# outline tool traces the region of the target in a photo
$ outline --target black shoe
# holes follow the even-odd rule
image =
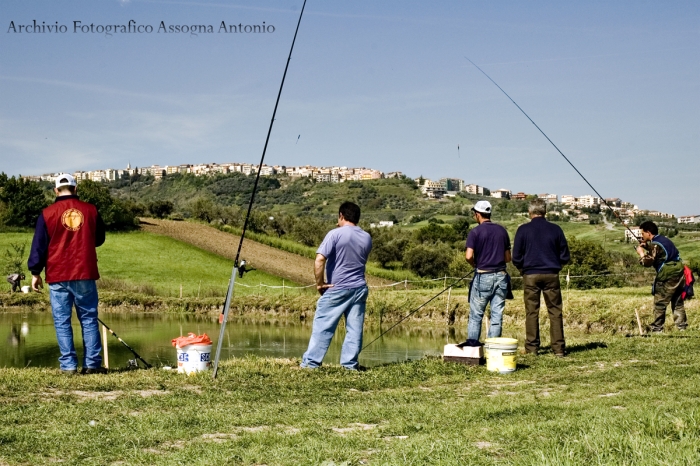
[[[100,367],[98,368],[82,368],[81,373],[85,375],[90,374],[107,374],[108,372],[109,371],[105,368]]]
[[[67,370],[61,369],[60,372],[62,375],[71,376],[77,375],[77,369],[69,369]]]

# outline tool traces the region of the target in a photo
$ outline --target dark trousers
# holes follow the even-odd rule
[[[651,329],[654,331],[662,331],[664,326],[667,306],[670,302],[676,326],[680,329],[685,329],[688,324],[683,300],[681,296],[685,283],[685,278],[683,274],[679,277],[675,277],[668,280],[656,282],[654,288],[654,295],[655,319]]]
[[[554,353],[564,353],[565,347],[562,312],[562,299],[559,278],[558,274],[525,274],[523,278],[524,300],[526,315],[526,337],[525,348],[528,353],[536,353],[540,345],[539,315],[540,305],[540,294],[543,295],[549,313],[551,347]]]

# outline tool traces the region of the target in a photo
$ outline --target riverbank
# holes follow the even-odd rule
[[[636,339],[607,335],[569,339],[570,356],[559,360],[550,355],[519,357],[518,371],[508,375],[491,374],[482,367],[460,366],[432,358],[377,367],[364,372],[348,372],[334,365],[315,371],[299,370],[296,359],[243,358],[223,362],[216,382],[209,373],[188,377],[160,369],[113,373],[105,376],[61,376],[56,369],[0,369],[0,464],[254,464],[280,465],[313,464],[516,464],[520,465],[659,464],[697,464],[700,459],[699,397],[697,389],[700,358],[697,354],[698,331]]]
[[[596,290],[572,290],[564,292],[564,305],[565,325],[567,329],[585,332],[639,333],[635,310],[639,313],[643,326],[646,330],[653,320],[653,300],[647,288],[612,288]],[[145,312],[174,313],[218,314],[223,306],[223,297],[170,297],[118,291],[100,291],[101,309],[105,312],[141,313]],[[305,321],[313,318],[317,295],[307,291],[298,292],[249,294],[244,296],[236,296],[232,302],[231,315],[264,320],[271,319],[283,319],[293,321]],[[379,290],[370,291],[367,307],[367,324],[372,325],[395,322],[434,296],[434,290]],[[458,289],[451,293],[445,293],[427,305],[408,320],[415,323],[438,326],[464,325],[468,317],[468,297],[465,289]],[[40,311],[49,309],[48,294],[26,294],[16,293],[12,294],[0,294],[0,311],[7,312],[33,310]],[[521,291],[514,291],[515,299],[507,302],[504,320],[504,326],[520,326],[524,324],[525,313]],[[690,328],[700,327],[698,315],[700,304],[698,300],[688,300],[686,304]],[[541,313],[543,324],[547,324],[546,311],[543,303]],[[673,326],[670,310],[666,325]]]

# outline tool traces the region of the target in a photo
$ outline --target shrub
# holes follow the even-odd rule
[[[405,252],[404,257],[404,266],[422,277],[427,277],[436,278],[448,274],[450,270],[450,265],[452,262],[454,252],[450,247],[444,244],[438,244],[434,246],[419,244]]]

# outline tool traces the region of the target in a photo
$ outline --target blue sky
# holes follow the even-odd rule
[[[503,188],[531,193],[589,194],[593,193],[513,104],[463,57],[468,56],[500,84],[577,166],[604,197],[617,196],[646,208],[664,210],[679,215],[700,214],[698,180],[700,129],[700,2],[556,1],[308,1],[267,152],[266,164],[363,166],[434,178],[453,176],[494,189]],[[146,165],[259,160],[302,0],[245,2],[205,1],[28,1],[4,0],[0,16],[0,172],[23,174]],[[112,34],[73,32],[75,20],[84,25],[128,24],[152,25],[153,33]],[[161,21],[167,25],[212,24],[214,34],[157,33]],[[66,33],[14,33],[9,27],[33,22],[66,25]],[[226,34],[217,32],[221,23],[275,26],[274,33]]]

